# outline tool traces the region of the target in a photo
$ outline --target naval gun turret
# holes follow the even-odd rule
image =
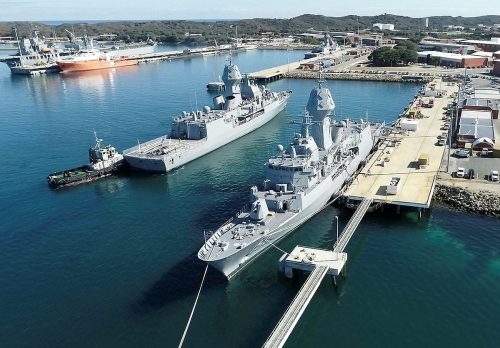
[[[306,110],[311,120],[310,128],[309,131],[319,148],[323,149],[327,149],[332,146],[331,121],[329,116],[333,111],[335,107],[335,104],[328,88],[322,87],[323,82],[320,71],[320,76],[318,82],[318,86],[311,91],[307,105]]]

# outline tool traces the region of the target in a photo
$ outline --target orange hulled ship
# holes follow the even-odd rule
[[[92,70],[113,68],[136,65],[139,63],[136,59],[118,58],[111,57],[108,53],[104,54],[95,49],[91,49],[89,50],[83,50],[71,57],[67,57],[56,61],[57,64],[62,71],[63,72],[71,72]]]

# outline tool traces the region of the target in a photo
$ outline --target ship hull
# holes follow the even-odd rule
[[[368,126],[363,133],[363,140],[359,145],[359,154],[353,158],[338,175],[323,180],[313,191],[308,194],[307,201],[304,209],[297,213],[275,229],[270,231],[266,236],[256,240],[244,248],[233,254],[221,259],[207,260],[201,257],[201,259],[222,273],[229,279],[235,275],[269,248],[273,244],[284,238],[316,214],[341,190],[344,185],[354,174],[363,160],[367,158],[374,146],[374,139]]]
[[[88,166],[84,166],[50,174],[47,178],[47,183],[50,188],[55,189],[72,186],[94,181],[108,177],[119,173],[126,168],[126,163],[122,160],[106,168],[98,170],[91,170]]]
[[[217,134],[201,140],[191,141],[192,148],[180,153],[174,158],[166,156],[144,156],[139,154],[141,147],[153,146],[155,144],[166,140],[164,136],[126,150],[123,153],[125,159],[132,168],[145,171],[160,172],[168,172],[196,159],[225,145],[249,133],[267,123],[285,108],[288,98],[284,98],[266,106],[263,114],[248,122],[235,128],[233,126],[221,123]],[[177,141],[181,142],[184,140],[168,139],[173,142]]]
[[[128,60],[106,60],[84,61],[62,61],[64,60],[57,61],[57,64],[62,71],[66,73],[69,72],[74,72],[94,70],[114,68],[129,66],[137,65],[139,61],[132,59]]]

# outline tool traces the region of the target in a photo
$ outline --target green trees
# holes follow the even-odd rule
[[[417,52],[417,46],[414,42],[408,41],[404,41],[393,48],[387,47],[382,47],[377,49],[370,55],[369,59],[371,59],[374,66],[394,66],[402,64],[406,65],[410,63],[416,62],[418,57]]]

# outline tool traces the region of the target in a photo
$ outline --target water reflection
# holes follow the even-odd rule
[[[31,96],[35,103],[39,107],[43,107],[43,109],[50,109],[50,106],[58,103],[58,93],[54,93],[60,88],[60,81],[58,75],[50,75],[28,76],[11,74],[10,77],[13,88],[20,86],[25,86],[26,91],[29,91],[28,95]]]
[[[65,91],[74,86],[87,93],[91,93],[101,98],[106,96],[106,91],[109,87],[113,91],[115,87],[115,81],[117,73],[115,69],[99,69],[101,70],[83,71],[79,72],[61,73],[63,88]]]

